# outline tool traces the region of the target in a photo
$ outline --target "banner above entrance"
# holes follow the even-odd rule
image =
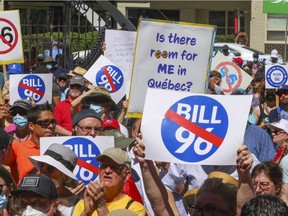
[[[288,1],[286,0],[263,0],[263,13],[269,13],[284,14],[288,14]]]

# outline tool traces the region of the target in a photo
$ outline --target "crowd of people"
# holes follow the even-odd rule
[[[84,76],[86,69],[77,67],[70,71],[57,65],[57,53],[45,53],[45,57],[33,67],[33,73],[53,73],[52,103],[37,104],[31,99],[22,99],[10,104],[9,80],[5,82],[4,76],[0,77],[0,85],[2,93],[0,108],[0,162],[0,187],[2,191],[0,198],[0,215],[62,215],[66,216],[142,215],[194,215],[264,216],[277,215],[288,215],[288,85],[283,85],[277,89],[265,89],[265,64],[277,64],[277,52],[272,50],[270,62],[260,62],[258,53],[253,54],[253,61],[245,61],[229,53],[229,48],[226,44],[223,48],[223,55],[228,57],[254,79],[247,89],[238,89],[231,93],[235,95],[252,94],[253,98],[245,132],[243,145],[238,148],[236,160],[230,163],[235,165],[193,165],[173,163],[166,161],[154,161],[145,159],[145,144],[142,139],[141,126],[141,119],[128,118],[126,114],[129,102],[125,97],[116,105],[108,90],[100,86],[93,86]],[[108,148],[94,159],[99,162],[99,178],[85,185],[74,173],[78,158],[72,150],[61,143],[52,143],[42,155],[40,155],[40,137],[53,137],[56,136],[114,136],[114,147]],[[223,94],[221,87],[222,77],[220,72],[214,70],[209,73],[208,94]],[[8,80],[10,74],[19,74],[23,71],[20,64],[15,63],[8,66]],[[248,42],[242,33],[236,40],[244,44]],[[278,96],[280,104],[275,104]]]

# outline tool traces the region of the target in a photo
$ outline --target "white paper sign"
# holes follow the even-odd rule
[[[106,57],[112,62],[118,66],[125,75],[126,79],[126,80],[130,82],[131,77],[132,69],[134,54],[134,50],[136,38],[136,32],[130,31],[118,30],[110,29],[106,29],[105,31],[105,35],[106,49],[104,53],[105,58]]]
[[[215,27],[210,25],[200,25],[189,23],[167,22],[153,21],[144,19],[139,23],[136,42],[135,54],[129,99],[128,116],[135,117],[141,117],[143,111],[147,88],[167,89],[170,90],[191,92],[204,93],[205,85],[207,77],[207,73],[210,67],[210,54],[215,31]]]
[[[10,104],[12,104],[17,100],[22,99],[26,99],[30,100],[31,97],[34,100],[36,104],[41,104],[46,103],[47,100],[51,105],[52,101],[52,92],[53,78],[53,74],[11,74],[10,77],[10,83],[9,87],[10,93]]]
[[[89,69],[85,74],[84,77],[88,80],[93,84],[97,86],[101,86],[107,88],[109,91],[112,99],[117,103],[123,98],[126,92],[125,87],[125,81],[126,79],[124,73],[120,70],[121,69],[105,57],[102,54],[97,60]]]
[[[143,139],[145,146],[146,158],[154,160],[179,163],[211,165],[235,165],[236,152],[240,145],[243,144],[245,130],[252,99],[252,95],[219,95],[199,94],[153,89],[148,89],[145,104],[141,128]],[[164,98],[166,94],[170,96],[160,101],[159,98]]]
[[[221,86],[222,89],[224,94],[230,94],[238,88],[244,89],[244,90],[248,87],[251,82],[253,78],[228,58],[223,55],[223,54],[218,52],[214,58],[213,58],[211,70],[215,70],[221,73],[222,77]]]
[[[9,11],[1,11],[0,14],[0,31],[1,29],[0,36],[0,64],[8,64],[17,62],[18,63],[23,63],[24,61],[23,53],[22,40],[22,36],[21,32],[20,23],[19,10],[13,10]]]
[[[280,65],[276,64],[278,65],[265,65],[265,88],[268,89],[276,89],[283,85],[288,84],[288,65]]]
[[[114,146],[114,137],[110,136],[97,136],[94,138],[91,136],[65,136],[61,137],[40,137],[40,155],[43,155],[46,150],[48,149],[51,144],[56,143],[62,144],[70,148],[78,157],[77,165],[73,172],[77,179],[83,181],[86,186],[90,181],[94,180],[98,177],[99,169],[99,162],[96,161],[96,157],[102,153],[106,149]]]

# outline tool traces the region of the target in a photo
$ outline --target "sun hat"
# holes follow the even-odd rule
[[[196,195],[199,189],[197,188],[193,188],[189,190],[183,195],[183,202],[184,206],[188,207],[193,204],[195,204],[196,200]]]
[[[85,70],[85,69],[80,67],[76,67],[76,68],[68,73],[68,75],[74,77],[72,76],[79,75],[84,76],[86,74],[87,70]]]
[[[126,151],[125,151],[120,148],[116,148],[112,147],[113,148],[109,148],[103,151],[103,153],[96,157],[96,160],[100,162],[102,161],[104,157],[107,157],[111,159],[116,163],[119,165],[124,165],[128,168],[130,169],[131,167],[131,161]]]
[[[116,148],[126,149],[129,146],[136,141],[136,139],[128,138],[126,138],[124,134],[119,130],[115,129],[111,129],[109,130],[103,130],[102,135],[105,136],[112,136],[114,137],[115,147]]]
[[[73,174],[73,170],[75,169],[77,162],[77,156],[70,148],[60,144],[55,143],[50,145],[48,149],[45,151],[43,155],[39,156],[31,156],[29,157],[30,161],[34,164],[35,167],[37,167],[37,162],[40,162],[48,164],[52,166],[60,171],[67,176],[73,179],[77,179],[77,177]]]
[[[232,176],[224,172],[216,171],[212,171],[214,172],[210,172],[207,178],[209,179],[210,178],[218,178],[222,179],[222,182],[225,183],[232,184],[236,186],[237,188],[238,186],[238,180]]]
[[[266,124],[267,127],[271,129],[277,129],[284,130],[287,134],[288,132],[288,120],[284,119],[280,119],[280,121]]]
[[[80,121],[85,118],[92,117],[97,119],[101,122],[102,122],[101,119],[101,113],[98,113],[91,109],[82,109],[81,111],[76,114],[73,118],[72,123],[72,127],[73,127]]]
[[[73,76],[70,80],[70,85],[78,84],[79,85],[84,86],[85,82],[84,78],[82,77],[84,76],[77,75],[75,76]]]
[[[45,57],[42,63],[42,64],[49,63],[55,63],[55,62],[51,56],[46,56],[48,57]]]
[[[88,96],[82,98],[81,103],[87,105],[94,104],[98,104],[102,105],[103,103],[112,102],[112,106],[110,111],[114,111],[118,109],[118,107],[117,105],[111,97],[108,89],[104,87],[100,86],[98,86],[96,90]]]
[[[12,191],[12,194],[18,195],[22,193],[23,192],[33,192],[42,196],[46,197],[50,199],[56,199],[57,197],[57,193],[55,185],[53,181],[48,177],[44,175],[40,174],[32,174],[30,175],[28,174],[21,180],[20,185],[17,189]]]

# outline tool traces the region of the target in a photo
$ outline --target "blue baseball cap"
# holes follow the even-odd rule
[[[21,64],[17,63],[11,63],[13,64],[9,64],[8,67],[7,73],[10,74],[21,74],[22,72],[22,68]]]

